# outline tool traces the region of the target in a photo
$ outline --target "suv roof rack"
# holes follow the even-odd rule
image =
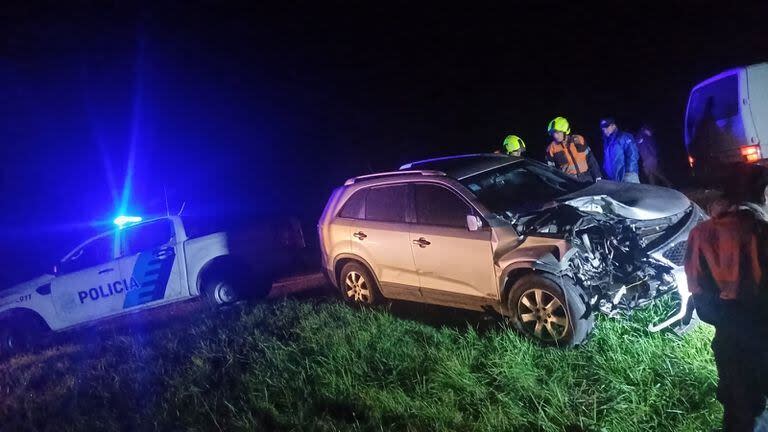
[[[476,153],[472,154],[466,154],[450,156],[440,157],[410,162],[405,164],[400,167],[401,170],[409,169],[413,169],[415,165],[419,165],[432,162],[436,162],[450,160],[461,159],[475,157],[479,156],[488,157],[499,157],[507,158],[511,157],[505,154],[485,153]]]
[[[351,185],[357,182],[357,181],[374,179],[379,178],[390,177],[404,175],[412,175],[435,176],[446,176],[445,172],[433,170],[401,170],[399,171],[395,171],[378,173],[354,177],[349,179],[345,181],[344,185],[347,186]]]

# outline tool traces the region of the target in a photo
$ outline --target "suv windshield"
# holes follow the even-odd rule
[[[577,191],[592,184],[580,182],[556,170],[536,162],[525,160],[521,160],[471,176],[459,181],[466,187],[475,194],[483,205],[495,213],[502,214],[507,212],[520,213],[538,209],[544,204],[557,198]]]

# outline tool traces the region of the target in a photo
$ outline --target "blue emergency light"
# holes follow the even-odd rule
[[[138,216],[131,216],[121,215],[114,219],[113,223],[119,227],[122,227],[127,224],[133,223],[137,223],[142,221],[142,218]]]

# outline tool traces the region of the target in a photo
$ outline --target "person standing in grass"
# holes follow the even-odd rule
[[[690,232],[685,262],[685,268],[695,308],[701,320],[715,326],[715,335],[712,344],[718,375],[717,397],[724,409],[723,425],[726,432],[754,431],[758,416],[763,420],[768,393],[768,287],[768,168],[752,165],[741,165],[732,171],[732,179],[727,181],[725,198],[730,202],[731,207],[697,226]]]

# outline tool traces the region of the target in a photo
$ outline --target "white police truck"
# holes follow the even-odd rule
[[[134,312],[203,296],[214,306],[231,304],[243,298],[264,298],[270,291],[274,256],[278,256],[269,230],[243,231],[236,236],[229,232],[218,232],[191,239],[180,216],[169,216],[123,226],[89,239],[67,254],[54,268],[53,274],[47,274],[0,292],[0,356],[22,350],[50,331],[57,332]]]

